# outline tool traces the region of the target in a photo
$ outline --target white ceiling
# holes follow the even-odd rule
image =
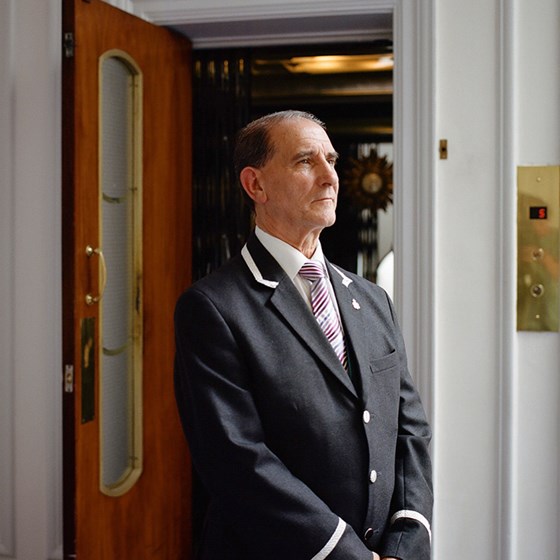
[[[385,6],[380,8],[378,2],[359,0],[347,0],[343,2],[302,2],[295,4],[279,2],[275,5],[228,6],[216,7],[216,1],[205,2],[210,6],[204,8],[204,1],[198,2],[191,0],[128,0],[135,13],[156,24],[170,26],[191,39],[195,48],[205,48],[273,45],[295,43],[318,43],[388,39],[392,38],[392,11]]]

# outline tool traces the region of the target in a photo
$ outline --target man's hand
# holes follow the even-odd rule
[[[385,557],[381,558],[377,553],[373,552],[373,560],[399,560],[399,559],[392,557]]]

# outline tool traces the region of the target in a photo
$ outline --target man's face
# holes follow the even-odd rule
[[[339,184],[335,166],[337,155],[325,131],[318,124],[306,119],[294,119],[282,123],[271,131],[271,141],[274,148],[273,156],[264,166],[257,171],[259,183],[264,193],[264,203],[257,205],[257,223],[264,226],[270,232],[285,238],[306,237],[311,233],[317,233],[334,223]]]

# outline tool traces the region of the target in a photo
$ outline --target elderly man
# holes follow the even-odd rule
[[[241,185],[254,206],[256,228],[240,254],[216,272],[194,284],[178,301],[175,317],[177,353],[175,375],[177,403],[195,467],[211,497],[200,554],[202,560],[370,560],[375,559],[428,560],[430,556],[430,524],[432,507],[431,466],[428,449],[431,433],[408,371],[404,346],[391,301],[381,288],[333,265],[324,257],[319,239],[321,231],[334,223],[339,184],[335,166],[338,157],[322,123],[311,114],[288,110],[259,118],[239,132],[234,158]]]

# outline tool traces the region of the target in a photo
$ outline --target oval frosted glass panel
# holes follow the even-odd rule
[[[101,342],[102,348],[100,364],[101,396],[101,487],[105,493],[118,495],[127,490],[133,482],[128,479],[140,468],[141,447],[139,409],[141,401],[140,389],[141,371],[141,296],[139,279],[141,275],[140,252],[141,242],[140,191],[135,171],[135,159],[139,130],[136,111],[137,106],[135,72],[127,62],[117,57],[107,57],[101,63],[101,131],[100,144],[101,166],[101,210],[102,248],[105,258],[107,273],[106,287],[101,303]]]

